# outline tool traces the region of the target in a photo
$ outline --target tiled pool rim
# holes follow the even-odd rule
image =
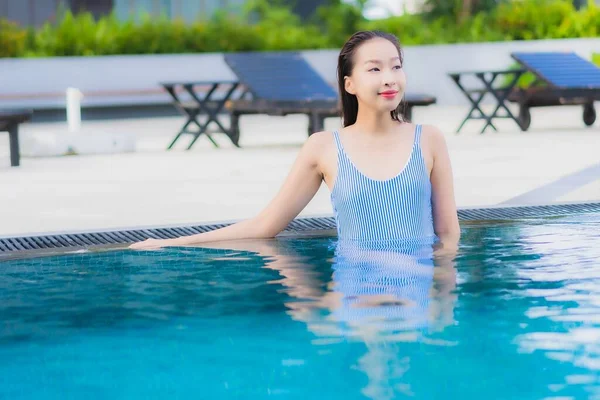
[[[45,233],[37,235],[7,236],[0,236],[0,260],[3,255],[43,250],[51,250],[85,248],[97,246],[108,246],[123,245],[149,238],[157,238],[161,239],[170,238],[210,231],[229,225],[235,221],[218,223],[182,225],[178,226],[138,227],[125,229],[101,230],[86,232],[67,232]],[[544,218],[586,213],[600,212],[600,202],[586,202],[584,203],[571,203],[540,205],[506,206],[471,208],[459,208],[458,213],[460,222],[495,221],[509,221],[519,219]],[[302,236],[335,234],[335,220],[331,215],[321,217],[301,217],[292,221],[281,235],[285,236],[294,235]]]

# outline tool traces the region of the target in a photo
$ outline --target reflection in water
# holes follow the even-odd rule
[[[352,341],[365,343],[366,351],[357,361],[355,368],[362,371],[368,378],[368,383],[361,393],[370,398],[385,399],[394,397],[399,392],[410,395],[411,389],[408,383],[402,383],[402,376],[410,367],[410,357],[402,354],[402,342],[428,341],[424,334],[433,330],[440,330],[453,323],[453,308],[456,297],[454,293],[456,278],[452,254],[435,258],[432,240],[415,243],[404,242],[382,243],[335,242],[333,256],[329,261],[331,274],[326,284],[313,269],[315,262],[304,252],[294,256],[280,247],[272,252],[280,255],[269,258],[266,267],[276,269],[284,277],[276,284],[283,284],[293,300],[286,303],[291,317],[306,324],[308,328],[316,337],[312,344],[327,346],[337,342]]]
[[[532,382],[531,387],[540,391],[544,389],[561,398],[600,398],[600,252],[600,214],[565,217],[550,221],[544,220],[513,223],[511,227],[501,226],[466,230],[477,235],[479,240],[469,240],[469,249],[459,259],[459,270],[468,272],[467,283],[459,285],[461,296],[461,309],[476,310],[475,305],[487,300],[487,305],[480,308],[490,315],[488,326],[490,341],[513,344],[507,351],[528,357],[521,359],[530,363],[531,369],[522,364],[521,369],[530,371]],[[536,371],[547,365],[554,365],[543,369],[544,378],[533,379]]]
[[[600,273],[598,237],[590,234],[590,229],[598,228],[598,224],[592,224],[590,220],[578,220],[574,216],[566,221],[549,226],[531,226],[524,229],[523,245],[541,256],[520,267],[517,273],[522,284],[518,295],[531,299],[531,304],[525,313],[531,325],[529,331],[516,337],[515,341],[523,353],[543,352],[548,358],[562,362],[570,363],[590,372],[565,376],[564,385],[592,384],[600,381]],[[558,331],[555,326],[563,326]]]
[[[240,393],[252,398],[270,398],[274,395],[298,398],[354,399],[361,398],[385,399],[411,396],[430,399],[479,398],[493,399],[600,398],[600,245],[600,215],[464,226],[460,253],[442,255],[428,243],[341,243],[332,238],[280,238],[273,240],[211,244],[211,248],[172,248],[146,252],[112,251],[0,262],[0,398],[43,398],[86,397],[92,387],[112,398],[182,397],[237,398]],[[134,388],[138,397],[122,389]]]
[[[444,319],[450,324],[453,318],[439,313],[452,310],[438,305],[439,295],[452,297],[455,274],[450,259],[438,260],[435,266],[432,247],[428,244],[411,247],[396,245],[380,248],[358,244],[336,243],[334,257],[330,260],[332,272],[326,289],[316,296],[314,291],[305,286],[302,290],[297,286],[313,284],[310,280],[284,279],[281,283],[287,286],[296,286],[287,293],[300,294],[296,300],[288,303],[292,316],[309,324],[310,329],[320,337],[336,337],[344,340],[356,337],[361,340],[384,341],[415,340],[421,330],[434,327],[436,320]],[[270,261],[267,267],[277,269],[285,277],[291,265],[288,258],[284,263]],[[301,273],[306,273],[307,264]]]

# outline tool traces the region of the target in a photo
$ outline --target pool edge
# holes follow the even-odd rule
[[[210,231],[238,221],[221,221],[208,223],[144,226],[120,228],[96,229],[92,231],[74,231],[32,233],[20,235],[12,235],[0,236],[0,256],[10,253],[29,253],[44,250],[58,250],[112,247],[117,247],[148,238],[169,238]],[[555,203],[539,205],[503,205],[479,207],[458,207],[459,221],[467,223],[480,221],[491,222],[508,221],[525,219],[558,217],[575,214],[600,212],[600,202],[575,202]],[[335,234],[335,218],[331,215],[297,216],[279,236],[319,236]]]

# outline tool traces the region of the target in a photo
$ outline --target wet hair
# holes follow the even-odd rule
[[[357,118],[358,110],[358,101],[355,95],[348,93],[345,89],[345,76],[350,76],[354,67],[354,56],[359,46],[370,40],[377,38],[382,38],[388,40],[397,48],[400,59],[400,63],[403,64],[403,53],[399,41],[396,36],[380,31],[359,31],[352,35],[344,45],[341,50],[338,57],[337,77],[341,102],[343,125],[346,127],[355,123]],[[391,112],[391,119],[401,122],[406,122],[407,118],[403,114],[406,104],[403,98],[397,108]]]

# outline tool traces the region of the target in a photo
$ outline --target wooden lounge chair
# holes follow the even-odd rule
[[[232,53],[224,55],[225,61],[237,76],[240,82],[251,96],[250,99],[229,100],[225,107],[230,112],[231,120],[232,141],[237,144],[239,140],[239,119],[241,115],[250,114],[261,114],[283,116],[290,114],[304,114],[309,117],[308,130],[308,135],[323,129],[325,118],[342,115],[337,93],[310,65],[299,52],[253,52],[251,53]],[[405,115],[410,118],[412,106],[426,106],[436,102],[436,98],[430,95],[408,94],[405,98]]]
[[[588,126],[593,125],[596,119],[596,114],[594,106],[594,101],[600,100],[600,68],[573,52],[515,52],[510,55],[529,72],[533,73],[536,79],[530,87],[514,89],[508,97],[509,101],[519,103],[519,120],[523,129],[527,130],[531,122],[530,108],[537,107],[567,105],[583,105],[583,121]]]
[[[11,166],[15,167],[20,165],[19,134],[18,128],[20,124],[31,119],[32,111],[28,110],[0,110],[0,131],[7,131],[9,135],[10,145],[10,154]]]

